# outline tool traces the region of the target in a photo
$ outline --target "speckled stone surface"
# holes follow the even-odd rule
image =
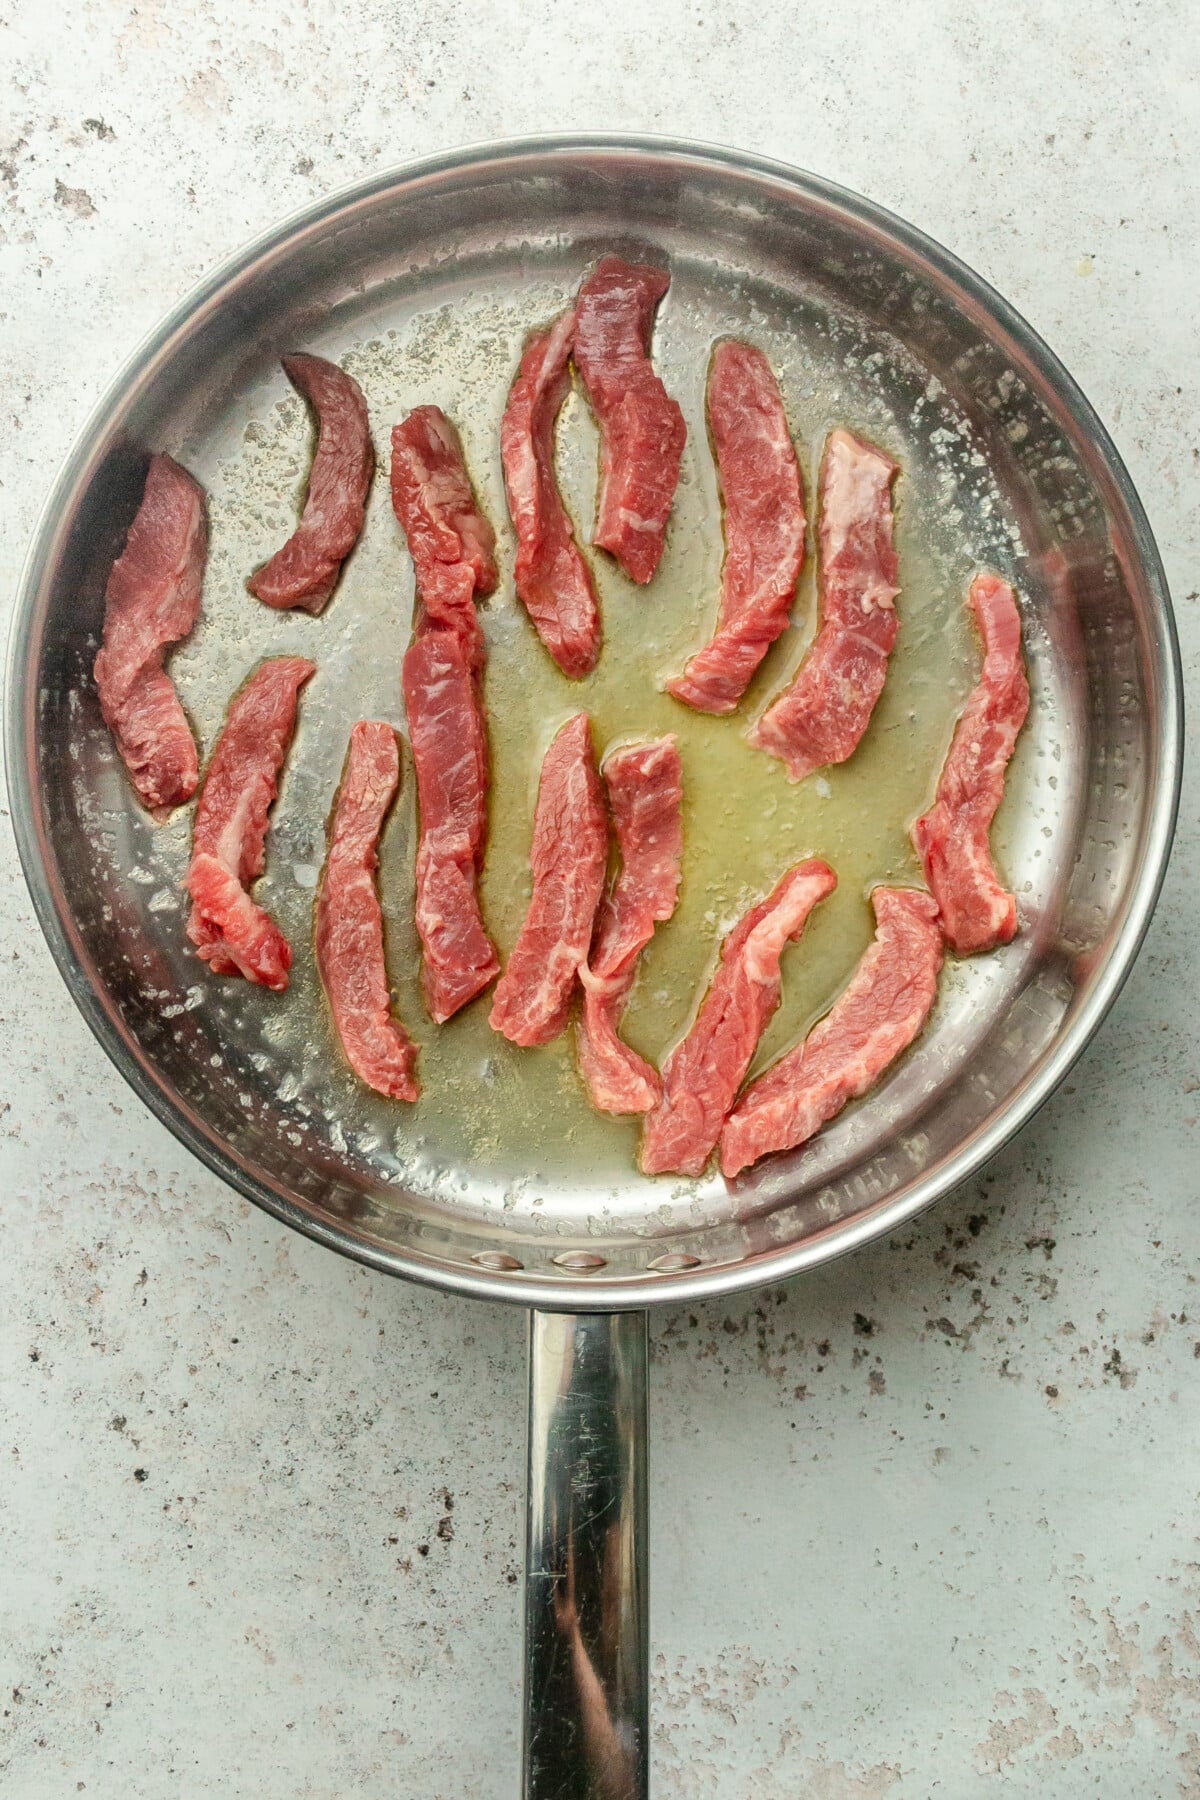
[[[1200,956],[1192,917],[1198,786],[1188,777],[1178,847],[1157,921],[1124,998],[1070,1082],[985,1177],[902,1235],[789,1289],[657,1318],[653,1324],[654,1772],[656,1795],[871,1800],[1200,1796],[1200,1212]],[[369,1276],[277,1228],[190,1160],[127,1092],[78,1019],[34,925],[5,822],[0,847],[0,1788],[9,1800],[250,1795],[265,1800],[512,1795],[517,1779],[523,1319]],[[1007,294],[1060,352],[1112,429],[1146,502],[1176,595],[1189,683],[1200,651],[1200,271],[1193,199],[1200,149],[1200,69],[1187,0],[814,7],[499,1],[486,7],[321,0],[6,0],[0,7],[0,603],[6,609],[35,516],[61,456],[121,358],[206,268],[279,215],[355,176],[457,142],[533,130],[630,127],[743,143],[867,191],[951,246]]]

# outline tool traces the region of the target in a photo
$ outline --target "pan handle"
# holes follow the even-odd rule
[[[526,1572],[523,1774],[525,1800],[647,1800],[648,1783],[647,1424],[647,1319],[644,1313],[572,1315],[535,1311],[531,1314]]]

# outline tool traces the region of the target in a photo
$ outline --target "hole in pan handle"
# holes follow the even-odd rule
[[[534,1311],[530,1317],[523,1770],[524,1800],[646,1800],[648,1788],[647,1375],[647,1314],[571,1314]]]

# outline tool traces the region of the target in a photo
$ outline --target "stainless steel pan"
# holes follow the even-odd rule
[[[379,1269],[532,1310],[525,1777],[529,1795],[643,1795],[647,1779],[645,1487],[646,1308],[789,1277],[893,1229],[975,1171],[1042,1103],[1096,1029],[1128,973],[1154,905],[1170,846],[1182,758],[1180,673],[1168,592],[1146,518],[1113,446],[1075,384],[1027,325],[971,272],[912,228],[828,183],[739,154],[659,140],[539,139],[436,158],[361,184],[294,217],[223,266],[167,319],[126,367],[87,427],[54,487],[22,580],[10,648],[6,707],[10,789],[21,854],[41,922],[74,998],[123,1075],[176,1135],[240,1191],[290,1225]],[[379,494],[350,574],[324,620],[277,618],[245,598],[242,577],[279,540],[304,462],[299,413],[285,402],[278,352],[298,345],[352,358],[380,429],[416,400],[437,399],[459,418],[491,513],[503,518],[494,440],[499,408],[523,331],[558,305],[598,247],[649,249],[669,257],[674,279],[656,350],[690,414],[694,459],[672,535],[676,588],[711,583],[719,550],[700,426],[704,349],[723,330],[749,331],[768,346],[813,437],[840,416],[890,435],[905,462],[906,618],[934,623],[975,562],[1012,570],[1026,602],[1035,705],[1004,813],[1003,853],[1025,915],[1025,932],[999,956],[948,972],[932,1026],[889,1080],[806,1150],[771,1161],[736,1184],[646,1181],[634,1172],[629,1132],[574,1140],[562,1125],[581,1103],[551,1084],[534,1126],[505,1135],[521,1094],[486,1056],[471,1067],[481,1100],[408,1119],[357,1091],[328,1042],[305,946],[324,820],[352,718],[394,715],[412,579]],[[273,824],[269,897],[300,952],[287,1000],[205,978],[185,948],[178,900],[188,819],[155,828],[136,809],[103,728],[90,678],[106,573],[136,504],[147,449],[172,450],[213,493],[213,546],[201,630],[171,665],[206,743],[233,683],[267,649],[311,648],[321,664]],[[880,773],[922,715],[917,703],[878,728]],[[509,597],[489,622],[495,668],[524,628]],[[411,800],[387,840],[385,887],[411,850]],[[563,454],[582,506],[591,449],[582,424]],[[403,892],[389,903],[393,953],[407,947]],[[768,820],[748,819],[747,856],[761,849]],[[469,1023],[453,1054],[475,1054],[485,1041]],[[610,636],[628,601],[612,588]]]

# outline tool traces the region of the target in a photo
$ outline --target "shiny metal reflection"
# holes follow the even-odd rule
[[[579,1315],[533,1312],[530,1327],[530,1408],[525,1610],[526,1665],[523,1764],[526,1800],[643,1800],[648,1790],[648,1647],[646,1391],[647,1325],[646,1314]]]

